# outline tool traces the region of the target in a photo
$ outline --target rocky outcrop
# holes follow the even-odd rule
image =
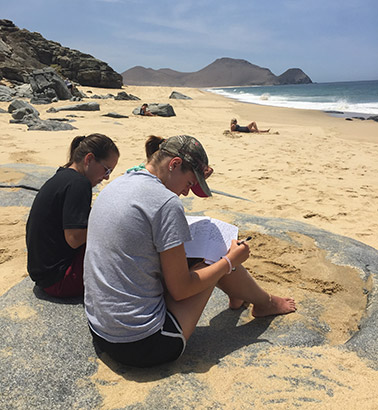
[[[86,86],[109,88],[122,88],[122,76],[114,71],[108,64],[82,52],[65,47],[56,42],[44,39],[41,34],[16,27],[12,21],[3,19],[0,22],[0,76],[14,82],[29,83],[30,75],[34,70],[43,68],[49,66],[53,67],[62,78],[67,78],[81,85]]]
[[[299,69],[291,69],[287,72],[294,70],[297,76],[283,74],[284,77],[274,75],[269,69],[260,67],[245,60],[226,58],[220,58],[201,70],[191,73],[183,73],[168,69],[155,70],[138,66],[130,69],[122,73],[124,84],[136,85],[198,87],[248,86],[253,85],[279,85],[287,82],[287,78],[291,77],[293,82],[291,84],[303,83],[307,82],[311,84],[312,80]],[[298,73],[303,73],[302,78]]]
[[[59,131],[70,130],[77,129],[70,124],[63,122],[66,119],[53,119],[43,120],[39,118],[39,113],[33,106],[26,102],[22,100],[15,100],[8,106],[8,112],[12,115],[13,119],[10,120],[10,123],[24,124],[28,126],[28,130],[49,131]]]
[[[311,80],[301,69],[297,68],[291,68],[286,71],[278,77],[279,81],[281,85],[290,84],[308,84],[313,82]]]

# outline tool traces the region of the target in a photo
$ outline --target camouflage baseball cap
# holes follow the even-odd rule
[[[208,165],[208,157],[202,145],[196,138],[185,135],[180,135],[178,136],[170,137],[160,144],[160,150],[179,157],[191,166],[198,182],[192,187],[192,191],[198,196],[203,197],[208,197],[212,196],[210,189],[207,184],[205,179],[210,176],[213,170]]]

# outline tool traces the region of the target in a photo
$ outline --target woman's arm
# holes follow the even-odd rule
[[[64,232],[65,239],[69,246],[74,249],[78,248],[86,242],[87,234],[87,229],[65,229]]]
[[[180,245],[160,253],[160,257],[162,269],[166,286],[170,294],[176,301],[184,299],[199,293],[206,289],[215,285],[224,275],[228,273],[230,268],[227,260],[222,259],[215,263],[206,267],[189,271],[183,243]],[[249,247],[245,244],[237,245],[237,241],[233,241],[230,250],[227,255],[233,266],[239,265],[247,259],[249,255]]]

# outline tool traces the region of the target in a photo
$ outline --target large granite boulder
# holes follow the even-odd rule
[[[16,112],[22,110],[26,112],[31,113],[36,116],[38,117],[39,116],[39,112],[30,104],[25,101],[16,99],[8,106],[8,112],[12,114],[12,115]]]
[[[122,76],[114,71],[108,64],[82,52],[65,47],[56,42],[44,39],[41,34],[16,27],[12,21],[4,19],[0,19],[0,79],[3,77],[15,82],[28,83],[32,72],[37,69],[41,69],[48,66],[54,67],[63,78],[67,78],[84,86],[100,87],[107,88],[121,88],[123,83]]]
[[[162,104],[152,103],[148,105],[148,110],[153,114],[158,116],[167,117],[176,116],[176,115],[173,108],[170,104]],[[136,115],[140,115],[141,105],[133,110],[133,114]]]

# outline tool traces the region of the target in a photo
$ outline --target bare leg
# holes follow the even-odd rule
[[[229,275],[224,276],[216,285],[230,297],[230,307],[235,308],[240,307],[243,302],[251,303],[254,305],[252,313],[254,317],[260,317],[272,315],[287,314],[296,311],[295,302],[292,298],[283,298],[269,294],[260,287],[244,267],[240,265]]]
[[[198,294],[183,300],[179,301],[174,300],[168,292],[165,296],[165,301],[168,309],[176,318],[180,324],[185,338],[187,341],[195,329],[197,324],[206,305],[214,289],[214,286]]]
[[[270,129],[264,130],[259,130],[257,126],[256,122],[253,122],[249,124],[248,127],[250,131],[250,132],[255,133],[266,133],[270,131]]]
[[[170,294],[166,290],[165,295],[165,301],[168,309],[177,319],[183,331],[183,335],[187,341],[195,329],[199,319],[213,291],[215,286],[213,286],[196,295],[179,301],[174,300]],[[208,266],[202,262],[201,262],[191,267],[191,270],[196,270]]]
[[[249,128],[250,132],[254,132],[258,133],[259,132],[256,122],[254,122],[250,123],[247,127]]]

